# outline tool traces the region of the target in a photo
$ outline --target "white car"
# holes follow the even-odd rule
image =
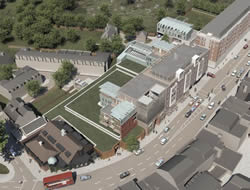
[[[135,150],[133,151],[136,156],[137,156],[143,153],[144,151],[145,150],[141,148],[137,150]]]
[[[157,161],[155,164],[158,168],[159,167],[164,163],[164,159],[162,158],[161,158],[158,160]]]
[[[250,62],[249,60],[246,64],[246,66],[250,66]]]
[[[195,96],[194,99],[196,101],[200,98],[197,96]]]
[[[215,104],[215,102],[211,102],[208,106],[208,107],[209,110],[213,109],[213,108]]]
[[[250,53],[249,52],[247,56],[250,57]]]
[[[206,114],[202,114],[200,118],[201,121],[204,121],[206,117]]]
[[[233,70],[233,73],[232,71],[231,76],[236,76],[237,70]]]
[[[161,138],[160,143],[162,145],[166,144],[168,140],[166,137],[162,137],[164,138]]]
[[[169,127],[165,127],[164,130],[165,134],[166,133],[171,129]]]

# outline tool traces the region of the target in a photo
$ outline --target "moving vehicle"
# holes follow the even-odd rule
[[[236,76],[237,70],[233,70],[233,73],[232,71],[231,76]]]
[[[212,77],[210,78],[215,78],[215,74],[211,73],[212,72],[207,72],[207,76]]]
[[[158,161],[154,164],[158,167],[160,167],[162,164],[163,166],[164,160],[163,158],[158,159],[160,160],[156,160]]]
[[[248,44],[245,44],[243,47],[243,49],[247,49],[248,48]]]
[[[235,60],[238,59],[239,55],[235,55],[234,58]]]
[[[201,121],[205,120],[206,116],[206,114],[202,114],[200,118]]]
[[[223,84],[221,87],[222,91],[225,91],[226,90],[226,86]]]
[[[84,175],[80,176],[80,180],[82,181],[85,181],[91,179],[91,176],[89,175]]]
[[[164,130],[165,134],[166,133],[171,129],[169,127],[165,127]]]
[[[185,115],[186,118],[189,118],[192,113],[192,111],[190,109]]]
[[[160,144],[163,145],[167,143],[168,139],[166,137],[162,137],[160,141]]]
[[[249,60],[246,64],[246,66],[250,66],[250,62]]]
[[[250,57],[250,53],[249,52],[247,56]]]
[[[209,106],[208,104],[208,108],[209,110],[213,109],[213,108],[215,104],[215,102],[210,102]]]
[[[126,171],[120,174],[120,179],[122,179],[130,175],[130,172],[128,171]]]
[[[133,151],[136,156],[137,156],[143,153],[145,151],[143,150],[145,149],[141,148],[137,150],[135,150]]]
[[[63,187],[74,184],[73,174],[70,170],[70,172],[67,172],[60,174],[48,177],[43,178],[43,183],[46,189],[49,190],[57,189],[61,187]]]

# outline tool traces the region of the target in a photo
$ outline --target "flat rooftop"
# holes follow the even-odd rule
[[[220,38],[233,27],[233,25],[239,21],[250,9],[250,1],[248,0],[235,0],[234,2],[221,13],[217,16],[202,29],[201,32],[206,33],[204,34],[210,33],[214,36],[218,38]]]

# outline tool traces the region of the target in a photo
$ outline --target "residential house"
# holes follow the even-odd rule
[[[169,17],[164,17],[166,18],[162,18],[157,24],[157,33],[163,35],[165,34],[168,35],[171,41],[176,41],[174,40],[180,41],[185,40],[185,41],[189,40],[193,31],[192,26],[191,24],[185,22]]]
[[[27,94],[27,92],[25,87],[26,83],[30,81],[35,80],[39,81],[41,84],[43,81],[42,76],[34,69],[28,66],[26,66],[16,71],[13,75],[13,79],[8,80],[4,80],[0,81],[0,94],[1,94],[5,97],[10,100],[13,98],[25,96],[23,95]]]
[[[91,154],[93,153],[93,145],[90,143],[82,136],[69,125],[63,121],[53,120],[55,121],[49,121],[42,129],[38,134],[27,140],[23,142],[25,146],[26,151],[35,159],[42,168],[48,168],[48,165],[59,168],[64,168],[68,166],[71,167],[78,167],[88,165],[92,160]],[[57,162],[55,163],[50,163],[49,159]]]
[[[15,58],[17,66],[22,68],[27,65],[39,71],[56,72],[61,65],[62,61],[68,61],[72,63],[77,69],[77,71],[80,75],[84,75],[99,76],[101,75],[109,69],[111,62],[111,58],[110,53],[100,52],[91,53],[91,52],[71,50],[62,50],[50,52],[36,51],[38,50],[21,49],[16,53]]]
[[[105,26],[104,32],[101,37],[101,39],[106,39],[110,40],[116,35],[118,35],[118,31],[117,27],[114,26],[108,23],[107,22],[106,28]]]
[[[201,29],[201,31],[197,33],[197,37],[195,41],[196,44],[202,47],[209,48],[209,63],[210,67],[216,67],[220,62],[235,45],[249,30],[250,26],[250,0],[236,0],[221,13],[208,23],[205,27]]]

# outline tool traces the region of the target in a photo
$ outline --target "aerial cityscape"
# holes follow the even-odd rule
[[[0,190],[137,190],[250,190],[250,46],[250,0],[0,0]]]

